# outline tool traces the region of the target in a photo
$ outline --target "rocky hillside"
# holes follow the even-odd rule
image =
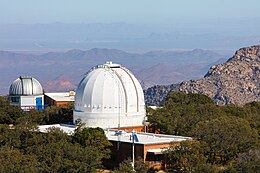
[[[163,103],[167,97],[169,93],[173,90],[177,90],[177,89],[179,85],[177,84],[174,84],[170,85],[157,85],[149,88],[145,90],[144,89],[144,93],[146,105],[153,106],[155,106],[163,104]]]
[[[260,101],[260,45],[250,47],[242,48],[236,52],[234,56],[225,63],[212,66],[208,72],[203,78],[199,80],[195,80],[185,81],[181,83],[180,87],[180,91],[187,93],[189,92],[194,93],[199,93],[204,94],[214,99],[215,103],[221,105],[233,103],[234,104],[243,104],[254,101]]]

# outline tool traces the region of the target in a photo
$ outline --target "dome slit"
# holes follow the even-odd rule
[[[136,105],[137,109],[137,112],[139,112],[139,95],[137,91],[137,87],[131,75],[127,69],[123,68],[122,68],[129,76],[132,81],[134,85],[137,98],[137,107]]]
[[[115,70],[111,69],[117,77],[118,78],[120,82],[116,81],[118,85],[119,91],[120,89],[120,83],[121,83],[123,90],[125,97],[125,104],[126,102],[125,107],[125,113],[129,112],[128,111],[128,106],[127,108],[128,104],[128,97],[126,93],[127,93],[126,90],[125,86],[123,84],[122,86],[123,82],[120,76]],[[120,99],[119,101],[118,105],[120,108],[120,104],[121,100],[120,102],[121,99],[120,94],[120,91],[118,94]]]

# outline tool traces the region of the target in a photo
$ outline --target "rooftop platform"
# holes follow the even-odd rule
[[[143,144],[147,145],[152,144],[161,144],[166,143],[179,142],[187,140],[192,140],[192,138],[190,137],[179,136],[171,135],[158,134],[150,133],[139,132],[135,132],[138,138],[138,142],[134,142],[137,144]],[[118,141],[128,143],[132,143],[131,136],[132,136],[132,132],[130,131],[126,131],[122,130],[118,131],[113,129],[105,129],[104,131],[107,138],[111,141]],[[42,132],[46,133],[48,128],[54,127],[59,128],[65,132],[69,134],[73,134],[76,127],[75,125],[61,124],[54,124],[52,125],[43,125],[39,126],[39,130]]]
[[[75,93],[65,92],[58,92],[56,93],[47,93],[43,94],[45,95],[52,99],[56,101],[63,101],[68,102],[72,101],[71,102],[75,101]]]

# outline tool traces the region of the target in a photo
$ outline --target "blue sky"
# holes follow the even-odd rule
[[[259,10],[260,4],[260,0],[182,0],[0,0],[0,23],[51,23],[55,22],[78,23],[97,23],[101,22],[106,23],[124,22],[129,23],[171,23],[183,21],[186,22],[196,22],[201,20],[220,19],[235,19],[260,18],[260,14]]]

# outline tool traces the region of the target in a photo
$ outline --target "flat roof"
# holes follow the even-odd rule
[[[44,93],[44,95],[45,95],[56,101],[69,101],[67,102],[71,101],[75,101],[75,97],[74,95],[70,95],[70,92],[58,92],[56,93]]]
[[[66,133],[70,134],[69,135],[73,134],[75,129],[76,129],[76,126],[75,125],[63,124],[54,124],[50,125],[42,125],[38,126],[40,132],[45,133],[49,132],[48,131],[48,128],[59,128]]]
[[[149,133],[139,132],[135,132],[137,136],[138,140],[139,141],[134,143],[139,144],[157,144],[164,143],[179,142],[187,140],[191,140],[193,138],[189,137],[180,136],[170,135],[159,134]],[[121,131],[121,135],[117,135],[117,130],[113,130],[109,129],[105,130],[106,137],[111,141],[116,141],[120,140],[120,142],[132,143],[131,139],[132,133],[133,132],[127,131]]]
[[[148,144],[146,145],[153,144],[168,143],[185,141],[186,140],[192,140],[192,138],[190,137],[179,136],[171,135],[158,134],[150,133],[139,132],[135,132],[137,136],[138,140],[139,141],[134,143],[139,144]],[[105,134],[109,141],[118,141],[128,143],[132,143],[131,136],[132,136],[132,132],[128,131],[120,130],[120,133],[117,132],[119,131],[112,129],[104,129]],[[61,124],[54,124],[52,125],[43,125],[39,126],[39,130],[42,132],[46,133],[48,128],[53,127],[59,128],[65,132],[69,134],[73,134],[76,127],[75,125]]]

